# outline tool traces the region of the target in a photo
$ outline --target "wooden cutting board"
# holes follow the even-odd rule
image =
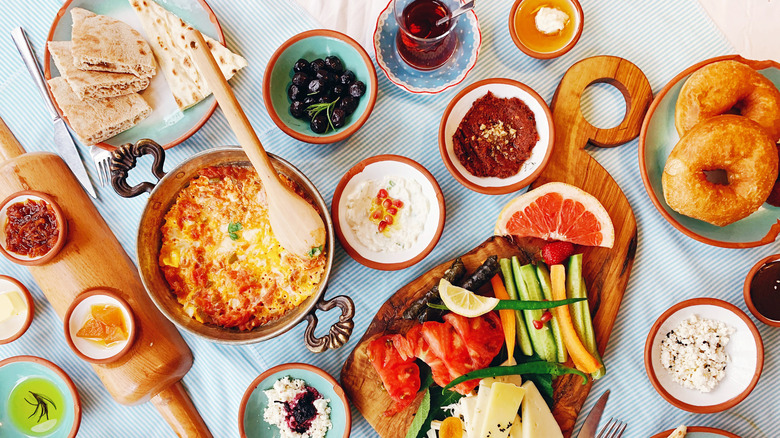
[[[549,163],[532,187],[554,181],[564,182],[581,188],[598,198],[609,213],[615,227],[615,242],[613,248],[583,247],[584,263],[583,274],[587,286],[596,339],[602,356],[617,315],[627,284],[635,253],[637,232],[636,221],[627,199],[613,178],[584,149],[588,143],[601,147],[613,147],[635,139],[639,134],[643,118],[652,100],[652,90],[646,77],[637,66],[621,58],[606,56],[584,59],[573,65],[564,76],[553,98],[551,106],[556,133],[554,149]],[[386,333],[405,333],[415,322],[403,320],[401,315],[406,308],[439,280],[452,261],[447,261],[429,271],[396,292],[380,309],[364,335],[345,363],[341,373],[342,384],[348,396],[362,414],[382,437],[404,437],[422,398],[421,391],[412,406],[390,418],[381,415],[393,403],[382,387],[381,381],[367,358],[366,348],[369,341]],[[601,82],[612,84],[624,95],[626,102],[626,116],[618,126],[608,129],[597,129],[583,118],[580,108],[580,97],[589,85]],[[554,415],[566,437],[571,436],[579,412],[590,390],[590,384],[583,386],[577,376],[563,376],[554,381]],[[537,254],[543,242],[537,239],[508,239],[493,236],[461,258],[471,272],[490,255],[495,254],[501,258],[516,255],[527,261],[530,254]],[[609,357],[605,361],[609,375]]]

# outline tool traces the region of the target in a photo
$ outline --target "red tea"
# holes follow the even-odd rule
[[[450,10],[445,4],[438,0],[415,0],[404,8],[401,19],[403,20],[401,27],[407,30],[399,30],[396,40],[396,46],[402,59],[412,67],[422,70],[430,70],[440,67],[449,59],[455,50],[457,43],[457,39],[455,33],[446,34],[454,23],[447,21],[443,24],[436,25],[437,20],[450,16]]]

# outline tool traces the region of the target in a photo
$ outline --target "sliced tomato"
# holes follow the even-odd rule
[[[468,318],[452,313],[444,315],[445,322],[451,324],[463,340],[469,353],[471,361],[471,370],[486,368],[500,351],[504,341],[503,331],[499,317],[493,311],[486,314],[477,318]]]
[[[403,359],[394,344],[393,340],[396,335],[385,335],[369,343],[367,351],[369,360],[380,377],[384,386],[394,403],[383,415],[392,416],[409,406],[413,401],[420,388],[420,372],[414,358]]]

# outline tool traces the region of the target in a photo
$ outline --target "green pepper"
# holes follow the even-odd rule
[[[478,379],[512,375],[535,374],[548,374],[554,377],[569,374],[575,374],[583,378],[583,386],[587,383],[588,379],[585,373],[573,368],[568,367],[555,363],[543,361],[534,361],[511,366],[500,366],[481,369],[470,372],[453,380],[442,389],[446,390],[460,383],[471,380]]]

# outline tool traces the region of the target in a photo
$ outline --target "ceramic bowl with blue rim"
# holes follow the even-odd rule
[[[691,427],[688,427],[684,438],[739,438],[738,435],[719,429],[708,427],[700,427],[695,426]],[[672,429],[659,433],[650,438],[668,438],[673,431]]]
[[[320,29],[303,32],[294,36],[281,45],[268,61],[263,79],[262,91],[266,108],[270,117],[279,128],[291,137],[304,142],[318,144],[334,143],[345,139],[357,131],[369,117],[376,101],[377,89],[377,76],[373,63],[364,48],[353,39],[342,33],[330,30]],[[329,56],[335,56],[340,59],[345,69],[354,72],[356,81],[362,81],[366,86],[366,92],[360,97],[357,107],[352,114],[347,117],[344,126],[318,134],[312,130],[308,119],[294,117],[290,111],[291,100],[288,96],[288,88],[292,85],[293,66],[300,58],[310,62],[320,58],[324,59]]]
[[[476,64],[481,43],[481,34],[476,13],[472,10],[458,17],[453,32],[457,35],[458,45],[450,59],[442,66],[434,70],[426,71],[417,70],[402,60],[396,48],[396,36],[399,31],[399,26],[394,15],[393,1],[391,0],[379,16],[374,34],[374,46],[377,63],[390,81],[401,88],[413,93],[435,94],[461,83]]]
[[[197,131],[210,117],[216,108],[217,103],[212,95],[192,107],[182,111],[178,107],[163,73],[159,67],[148,88],[140,93],[153,110],[150,116],[140,122],[135,126],[97,145],[105,149],[111,150],[126,143],[135,143],[138,139],[153,138],[166,149],[181,143]],[[128,0],[66,0],[58,12],[51,26],[47,41],[71,41],[72,21],[70,11],[75,8],[81,8],[117,19],[129,25],[146,37],[141,21]],[[206,35],[225,45],[225,38],[215,15],[205,0],[176,1],[172,0],[155,0],[164,8],[168,10]],[[59,73],[46,47],[44,57],[44,69],[46,78],[57,77]]]
[[[56,365],[44,359],[33,356],[15,356],[0,361],[0,436],[4,438],[24,438],[32,436],[51,438],[73,438],[77,434],[81,419],[81,404],[79,395],[70,377]]]
[[[276,382],[285,377],[303,380],[305,384],[317,390],[323,398],[329,400],[330,416],[331,425],[324,438],[348,438],[351,430],[352,421],[350,408],[344,391],[335,379],[320,368],[304,363],[289,363],[274,367],[261,374],[249,385],[240,404],[238,421],[241,438],[271,438],[280,436],[279,428],[264,421],[264,413],[270,402],[265,392],[273,387]]]
[[[772,81],[776,86],[780,88],[780,63],[769,61],[762,62],[747,60],[735,55],[714,58],[697,63],[682,72],[669,82],[655,98],[649,109],[642,126],[639,143],[639,161],[641,175],[647,192],[655,206],[665,219],[677,229],[691,238],[710,245],[728,248],[747,248],[769,244],[775,241],[780,233],[780,208],[766,203],[749,216],[726,226],[721,227],[677,213],[666,203],[663,192],[662,177],[666,161],[680,138],[675,127],[675,111],[677,99],[684,83],[691,74],[705,65],[718,61],[733,60],[747,64]]]

